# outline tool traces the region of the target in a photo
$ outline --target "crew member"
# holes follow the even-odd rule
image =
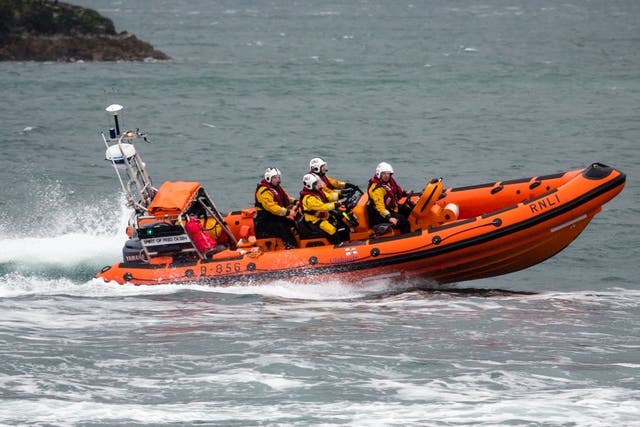
[[[313,174],[306,174],[303,178],[303,187],[300,196],[300,204],[302,208],[303,215],[303,219],[310,228],[322,231],[328,238],[331,243],[336,244],[349,239],[349,232],[345,227],[337,228],[330,220],[330,211],[337,209],[344,204],[344,199],[333,201],[328,200],[325,190],[325,183]]]
[[[392,176],[394,172],[392,166],[388,163],[382,162],[377,165],[375,173],[371,180],[369,181],[368,190],[369,199],[368,204],[369,221],[371,226],[383,223],[390,223],[394,228],[398,228],[402,233],[406,233],[410,232],[410,224],[407,217],[410,212],[402,212],[398,202],[401,197],[406,196],[410,196],[414,192],[405,192],[396,182]]]
[[[255,199],[256,215],[254,219],[254,223],[255,233],[257,238],[271,237],[278,237],[282,239],[286,249],[291,249],[297,247],[297,242],[292,230],[295,225],[294,221],[288,217],[297,202],[296,200],[291,198],[281,184],[281,173],[279,169],[270,167],[265,170],[264,177],[258,185],[255,194]]]
[[[342,197],[348,197],[358,188],[356,185],[333,178],[326,175],[328,170],[327,163],[321,158],[312,158],[309,165],[310,169],[308,173],[316,175],[325,185],[323,190],[330,201],[335,201]],[[346,188],[349,191],[345,191]]]

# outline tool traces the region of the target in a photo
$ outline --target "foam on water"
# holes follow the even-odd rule
[[[248,286],[241,284],[220,289],[216,288],[217,291],[229,293],[244,294],[259,294],[266,297],[278,298],[290,300],[349,300],[367,297],[371,297],[382,294],[386,294],[392,290],[399,291],[404,289],[388,281],[384,281],[363,285],[355,285],[337,280],[315,283],[303,284],[282,280],[277,280],[269,283],[253,286]],[[406,289],[411,288],[408,285]]]
[[[226,288],[209,288],[201,285],[121,286],[94,280],[78,285],[65,280],[41,281],[13,276],[13,284],[24,280],[35,298],[27,305],[4,287],[0,300],[4,314],[0,329],[14,330],[15,341],[30,343],[5,355],[12,366],[33,366],[0,378],[1,385],[19,398],[0,401],[0,421],[9,424],[79,425],[88,420],[98,424],[236,423],[313,424],[315,414],[322,414],[322,425],[445,425],[474,422],[491,425],[562,424],[569,418],[578,425],[629,425],[638,415],[640,392],[620,384],[608,386],[580,378],[580,355],[563,358],[546,357],[536,363],[534,354],[546,352],[545,340],[564,339],[560,330],[551,338],[531,338],[516,350],[500,349],[515,339],[503,340],[481,326],[486,321],[511,324],[509,334],[528,336],[532,324],[527,312],[531,309],[542,321],[556,316],[556,307],[569,306],[591,317],[611,300],[638,307],[638,292],[619,289],[600,293],[576,292],[485,298],[416,291],[363,300],[345,284],[299,286],[301,293],[293,292],[294,284],[279,281],[260,287],[233,286]],[[35,344],[52,348],[44,362],[41,355],[31,353]],[[631,373],[638,365],[630,360],[614,369]],[[543,337],[563,324],[537,328]],[[572,325],[576,318],[570,313],[557,319]],[[457,324],[460,331],[436,332]],[[401,347],[388,351],[400,335]],[[342,336],[338,348],[334,348],[335,335]],[[130,403],[141,395],[146,402]],[[589,341],[608,339],[604,334]],[[92,358],[85,366],[84,358],[90,354]],[[487,351],[494,356],[474,354]],[[386,341],[376,340],[381,333]]]
[[[27,220],[6,217],[0,224],[0,280],[3,290],[24,288],[28,281],[26,288],[41,287],[43,281],[54,287],[65,286],[68,280],[84,281],[105,265],[111,264],[121,258],[122,247],[127,238],[124,232],[130,212],[125,206],[124,197],[115,197],[111,200],[72,202],[60,184],[45,186],[38,186],[31,199],[33,204],[30,210],[24,213]],[[60,279],[59,284],[48,280],[56,277]]]
[[[302,284],[285,281],[275,281],[257,285],[243,283],[222,287],[214,287],[197,284],[167,284],[147,286],[122,285],[114,283],[106,283],[101,279],[91,279],[83,283],[77,283],[67,278],[49,278],[43,273],[24,274],[16,271],[0,276],[0,298],[8,298],[32,295],[67,295],[87,297],[130,296],[141,295],[146,296],[175,294],[187,291],[194,291],[204,293],[214,293],[234,295],[259,295],[267,298],[284,300],[321,301],[355,300],[365,298],[374,298],[392,293],[402,292],[394,283],[379,283],[373,286],[358,286],[338,281],[320,283]],[[71,260],[64,258],[65,262],[76,264],[79,260]]]
[[[94,423],[140,423],[146,425],[177,423],[197,424],[204,421],[235,425],[239,422],[250,424],[269,422],[280,425],[310,424],[315,414],[326,414],[322,425],[375,426],[384,425],[450,425],[454,423],[480,425],[562,425],[571,420],[572,425],[635,425],[640,413],[636,404],[637,394],[628,395],[628,390],[616,388],[604,389],[600,388],[573,390],[558,393],[533,391],[514,396],[494,391],[486,399],[476,400],[474,395],[440,387],[430,391],[426,386],[426,394],[418,399],[389,398],[382,406],[379,402],[338,401],[323,403],[314,402],[298,403],[286,401],[265,406],[248,402],[228,402],[221,396],[206,402],[165,403],[152,405],[131,403],[83,402],[79,395],[78,400],[41,399],[8,404],[0,403],[0,419],[13,424],[53,424],[69,427],[90,419]]]
[[[98,260],[116,260],[113,255],[119,253],[127,237],[123,234],[118,236],[92,235],[77,233],[70,233],[52,237],[30,237],[10,239],[0,239],[0,244],[4,249],[0,257],[0,264],[9,263],[19,265],[40,266],[44,268],[51,265],[70,265],[81,264]]]

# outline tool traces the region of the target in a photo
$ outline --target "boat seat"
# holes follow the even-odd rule
[[[300,239],[300,240],[315,239],[322,238],[326,238],[326,234],[322,230],[317,227],[311,226],[301,218],[296,221],[296,226]]]
[[[296,223],[299,237],[300,241],[300,247],[312,247],[328,245],[332,244],[327,234],[318,227],[314,225],[309,224],[301,218],[296,221]]]
[[[356,232],[365,232],[369,230],[369,219],[367,203],[369,197],[365,194],[360,200],[357,205],[353,208],[351,212],[357,217],[359,225],[356,228],[355,226]]]
[[[374,237],[381,236],[394,231],[391,223],[386,222],[382,222],[374,225],[369,228],[373,233]],[[368,203],[366,207],[367,223],[371,225],[371,218],[378,217],[378,221],[381,217],[375,210],[375,209],[371,203]]]
[[[373,231],[375,236],[381,236],[391,232],[392,234],[393,230],[393,227],[391,223],[381,223],[374,225],[372,228]]]

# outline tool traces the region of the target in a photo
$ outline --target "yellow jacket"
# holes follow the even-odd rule
[[[278,203],[276,190],[272,187],[264,185],[259,185],[255,193],[256,205],[256,209],[258,210],[262,209],[276,216],[286,216],[287,214],[288,207]],[[281,190],[286,197],[288,201],[293,201],[284,188],[279,186]]]
[[[332,210],[336,209],[336,202],[324,202],[318,195],[310,194],[306,194],[300,199],[305,221],[312,223],[328,218],[328,212]]]
[[[369,185],[368,191],[369,199],[374,206],[376,210],[382,217],[386,219],[391,215],[391,211],[387,207],[385,200],[387,194],[387,190],[383,186],[375,184]],[[398,213],[397,212],[397,207],[395,207],[394,212]]]

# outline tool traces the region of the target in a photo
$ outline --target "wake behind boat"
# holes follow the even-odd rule
[[[304,283],[338,279],[352,284],[382,279],[398,281],[421,279],[441,284],[491,277],[521,270],[539,263],[561,251],[577,237],[606,203],[623,190],[626,177],[622,172],[600,163],[564,172],[457,188],[445,188],[441,179],[429,180],[422,192],[404,201],[414,206],[409,216],[411,232],[403,234],[391,227],[370,227],[367,212],[368,195],[358,191],[351,196],[342,211],[334,212],[335,219],[350,229],[350,239],[337,245],[299,225],[296,231],[297,248],[286,250],[280,238],[256,238],[253,223],[256,208],[248,208],[223,215],[205,189],[197,182],[165,182],[158,188],[153,186],[145,165],[135,147],[137,140],[147,138],[137,130],[120,132],[118,117],[123,108],[115,103],[106,109],[114,116],[115,126],[103,140],[107,148],[106,158],[111,161],[133,211],[127,229],[128,238],[123,249],[123,261],[104,268],[95,276],[104,280],[139,285],[194,282],[217,286],[260,283],[280,279]],[[221,245],[214,251],[204,250],[201,239],[214,240]]]

